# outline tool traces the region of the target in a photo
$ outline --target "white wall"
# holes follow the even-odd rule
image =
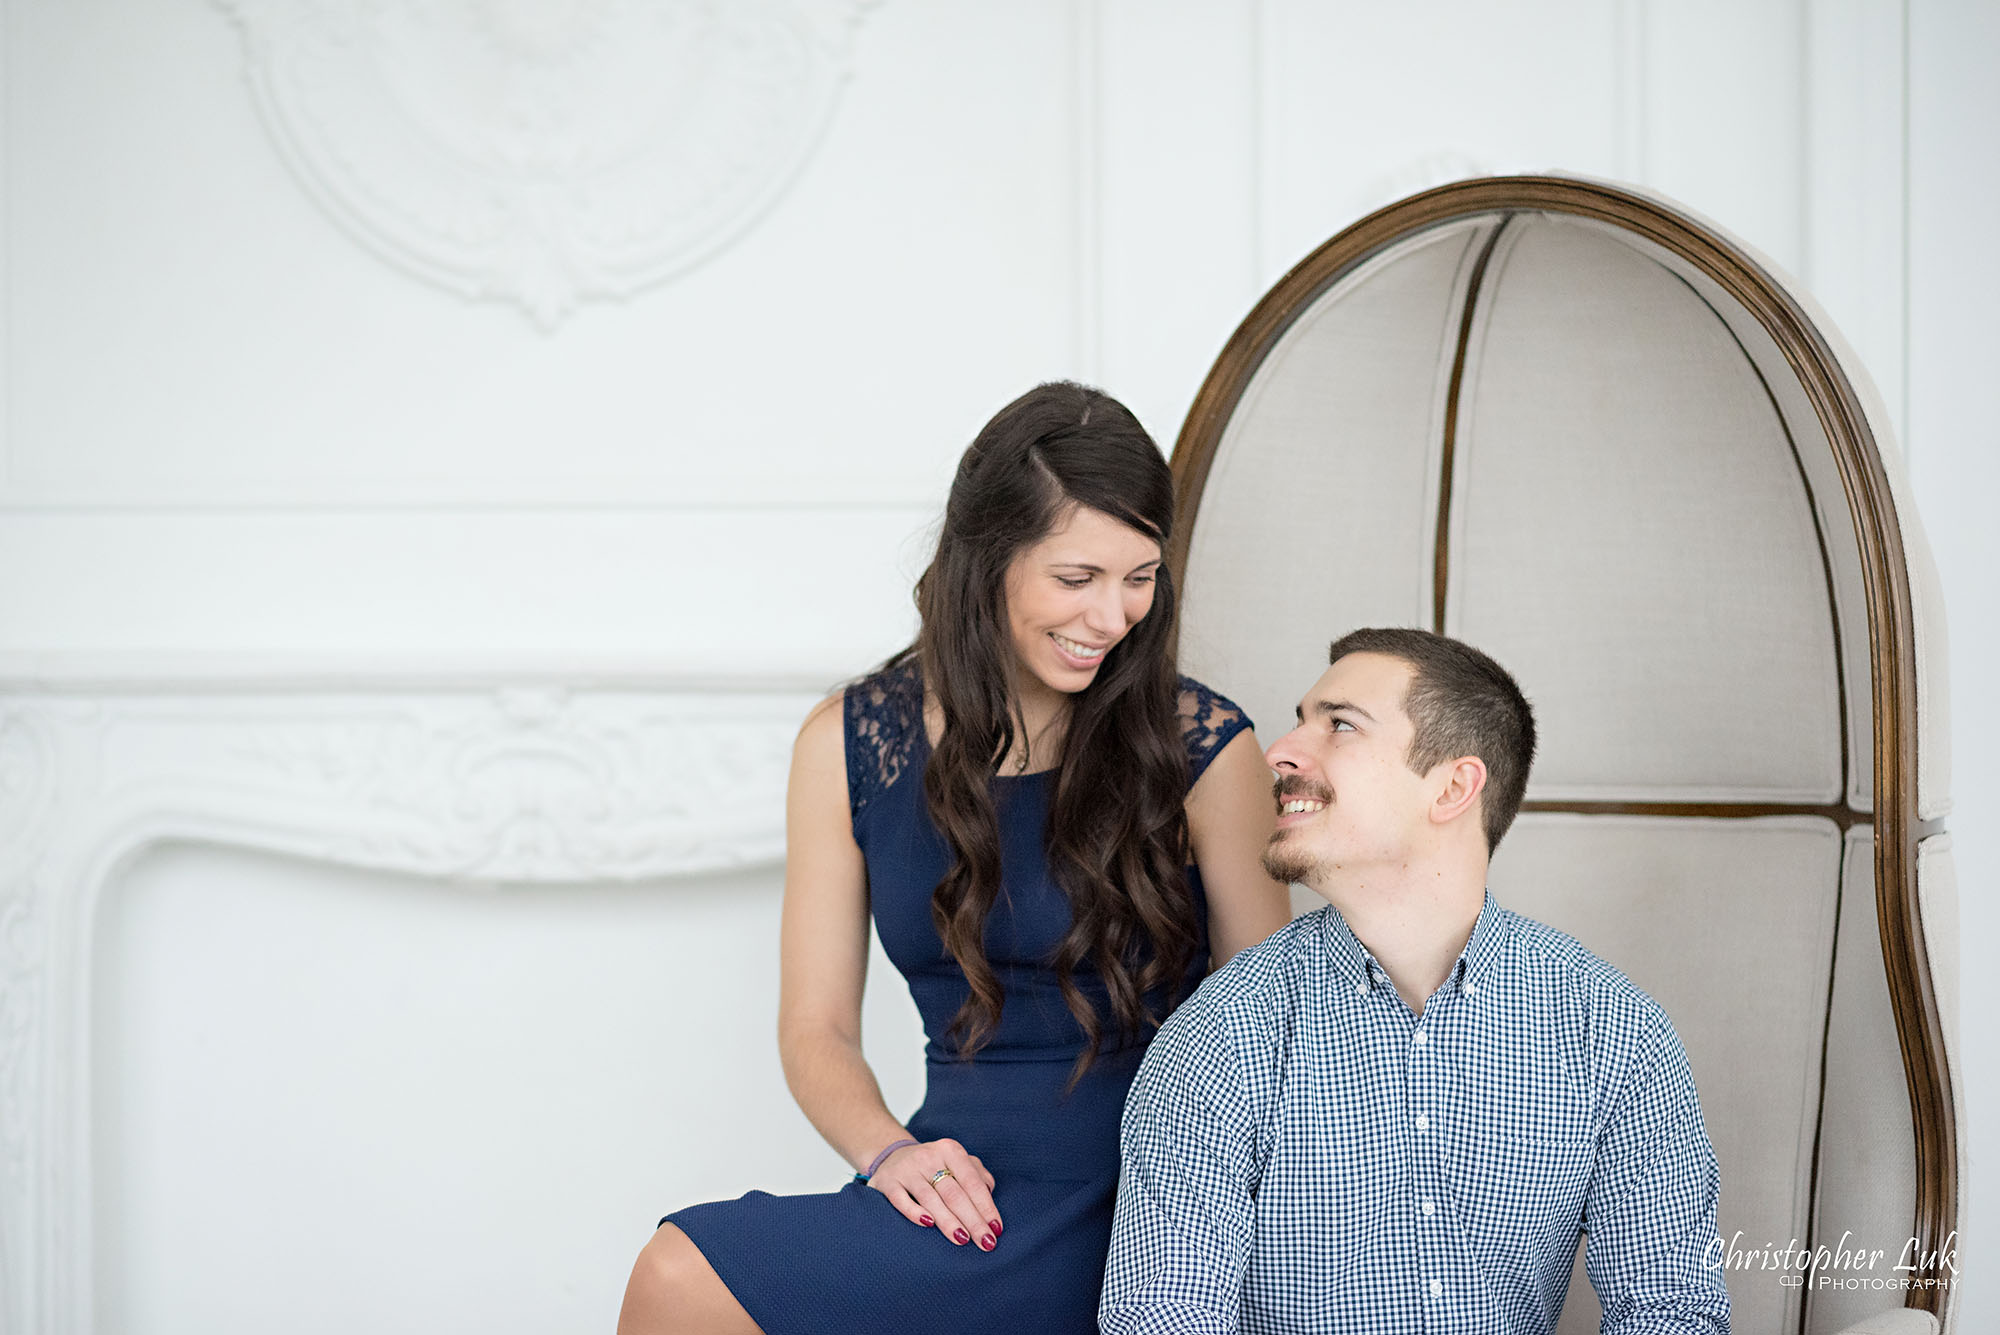
[[[1980,229],[1995,210],[1994,18],[1981,3],[1735,0],[1328,6],[1304,0],[1043,0],[988,6],[769,0],[815,35],[775,80],[630,5],[576,6],[622,36],[618,50],[567,46],[557,10],[434,5],[436,23],[378,34],[411,71],[447,68],[427,33],[485,21],[478,51],[524,51],[523,87],[555,87],[601,56],[606,99],[553,124],[488,119],[485,102],[348,98],[289,1],[0,0],[0,294],[0,779],[0,915],[0,1035],[0,1330],[67,1330],[95,1305],[102,1330],[250,1329],[262,1290],[223,1254],[268,1236],[274,1211],[315,1237],[369,1236],[374,1276],[416,1329],[454,1310],[429,1272],[485,1284],[494,1329],[601,1329],[653,1215],[698,1196],[838,1181],[839,1167],[784,1099],[772,1046],[774,869],[666,850],[644,866],[712,868],[591,889],[520,843],[552,781],[538,769],[492,818],[448,811],[449,777],[424,796],[441,821],[480,821],[499,897],[426,873],[444,864],[401,851],[353,867],[335,839],[366,807],[310,828],[320,788],[295,775],[273,837],[228,746],[146,780],[230,809],[211,839],[181,833],[104,869],[101,911],[67,921],[26,812],[66,830],[130,797],[113,782],[158,695],[198,725],[211,698],[306,737],[300,757],[386,711],[448,749],[461,724],[396,685],[491,703],[512,750],[602,766],[585,792],[622,794],[649,781],[583,725],[515,710],[509,684],[625,678],[699,713],[719,680],[774,691],[759,726],[894,648],[910,631],[908,588],[956,453],[990,411],[1036,380],[1068,374],[1105,383],[1169,444],[1209,362],[1255,297],[1299,256],[1371,206],[1464,171],[1559,168],[1644,182],[1704,211],[1807,280],[1864,358],[1900,421],[1951,605],[1966,960],[2000,939],[1983,897],[2000,852],[1972,823],[1991,795],[1977,749],[1995,722],[1974,691],[1990,640],[1994,426],[1974,399],[2000,354],[1983,306],[2000,290]],[[594,152],[590,125],[647,123],[662,82],[735,109],[824,80],[792,138],[688,136],[701,106],[665,117],[609,200],[652,231],[685,236],[681,267],[644,283],[588,231],[556,231],[606,295],[585,295],[446,224],[531,198],[491,152]],[[72,1186],[19,1130],[28,1108],[67,1090],[93,1103],[100,1249],[80,1277],[33,1228]],[[246,1125],[210,1117],[169,1046],[196,1031],[272,1057]],[[365,1162],[331,1200],[287,1154],[301,1111],[341,1097]],[[736,180],[703,152],[717,141],[764,184],[722,221],[661,223],[658,179]],[[869,1024],[900,1098],[915,1088],[908,1003],[878,985]],[[379,1029],[343,1092],[311,1058],[341,1015]],[[2000,1142],[1984,1108],[1999,1055],[1967,1028],[1975,1168]],[[479,172],[412,167],[411,124],[487,147]],[[411,1120],[393,1115],[399,1069],[473,1024],[474,1051],[410,1084]],[[1962,1330],[1997,1320],[1975,1198]],[[373,167],[360,204],[297,136],[317,130]],[[210,1236],[165,1224],[208,1167],[217,1176]],[[42,1029],[62,979],[86,979],[92,1012],[70,1030]],[[632,828],[677,830],[714,819],[698,780],[682,812],[643,810]],[[385,1215],[386,1167],[422,1162],[423,1196]],[[399,1005],[349,1012],[326,1001],[354,978],[388,987]],[[447,951],[464,991],[411,952],[413,941]],[[564,1147],[565,1113],[589,1107],[589,1143]],[[1966,1013],[1983,1014],[1991,980],[1969,967]],[[690,751],[692,772],[734,763],[728,749]],[[763,849],[769,820],[718,847]],[[351,1329],[367,1310],[328,1305],[325,1323]],[[635,59],[680,78],[631,81]],[[491,294],[452,290],[477,270]]]
[[[1989,959],[2000,942],[2000,907],[1989,895],[2000,878],[2000,840],[1992,814],[2000,793],[1988,750],[2000,737],[2000,716],[1991,687],[2000,644],[2000,604],[1991,574],[2000,558],[1992,508],[2000,490],[2000,423],[1981,398],[2000,362],[2000,332],[1992,318],[2000,277],[1984,221],[2000,215],[2000,175],[1990,143],[2000,124],[2000,88],[1992,74],[2000,50],[2000,10],[1979,0],[1914,0],[1909,9],[1909,303],[1907,357],[1909,436],[1914,489],[1939,565],[1950,617],[1955,815],[1951,820],[1963,935],[1964,1092],[1970,1124],[1970,1207],[1960,1243],[1966,1275],[1960,1330],[1978,1332],[2000,1323],[2000,1281],[1990,1263],[2000,1237],[1991,1202],[2000,1138],[2000,1044],[1987,1020],[2000,1006],[2000,985]]]

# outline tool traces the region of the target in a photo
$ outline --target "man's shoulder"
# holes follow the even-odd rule
[[[1285,1064],[1290,1034],[1298,1023],[1300,1008],[1326,970],[1322,913],[1312,913],[1293,920],[1260,943],[1242,951],[1213,973],[1165,1020],[1145,1056],[1135,1091],[1160,1088],[1207,1089],[1226,1102],[1242,1098],[1255,1105],[1275,1088],[1274,1080]]]
[[[1648,1032],[1672,1029],[1664,1008],[1624,972],[1567,932],[1503,907],[1509,923],[1506,944],[1512,966],[1572,1005],[1588,1008],[1599,1024],[1613,1023]]]
[[[1294,1006],[1303,982],[1317,973],[1324,958],[1322,909],[1296,918],[1259,943],[1241,951],[1202,982],[1198,989],[1169,1016],[1160,1033],[1163,1040],[1176,1031],[1197,1030],[1209,1035],[1219,1030],[1262,1031],[1281,1023]]]
[[[1295,989],[1305,972],[1317,968],[1325,959],[1324,937],[1326,917],[1332,910],[1323,908],[1298,916],[1260,942],[1237,953],[1229,962],[1206,978],[1191,1001],[1204,1000],[1208,1006],[1229,1011],[1260,1007]]]

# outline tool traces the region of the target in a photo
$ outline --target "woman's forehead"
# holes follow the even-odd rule
[[[1133,566],[1160,559],[1160,545],[1153,537],[1104,512],[1080,505],[1072,505],[1059,517],[1055,527],[1032,549],[1044,560],[1060,561],[1065,557],[1075,557],[1077,563],[1100,565],[1107,556]]]

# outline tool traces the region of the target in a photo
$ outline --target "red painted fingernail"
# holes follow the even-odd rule
[[[996,1237],[1004,1231],[1000,1220],[994,1219],[989,1222],[991,1229]]]
[[[922,1226],[927,1228],[934,1227],[934,1221],[929,1215],[921,1215],[919,1221]]]
[[[954,1232],[953,1236],[956,1243],[962,1245],[970,1242],[970,1236],[964,1229],[960,1228]]]
[[[979,1245],[982,1249],[990,1252],[995,1246],[995,1240],[993,1236],[989,1234],[981,1237]]]

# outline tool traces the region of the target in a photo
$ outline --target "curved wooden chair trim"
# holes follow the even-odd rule
[[[1739,302],[1774,340],[1803,386],[1833,450],[1861,553],[1870,635],[1874,733],[1874,829],[1877,909],[1885,965],[1912,1112],[1916,1172],[1913,1235],[1922,1265],[1915,1278],[1939,1278],[1936,1254],[1955,1230],[1958,1193],[1957,1128],[1940,1012],[1929,965],[1917,885],[1917,842],[1938,828],[1917,818],[1918,739],[1915,628],[1907,564],[1895,505],[1879,449],[1858,396],[1821,331],[1786,290],[1754,257],[1657,199],[1601,183],[1561,177],[1523,176],[1466,180],[1417,194],[1365,217],[1305,257],[1261,299],[1228,341],[1192,404],[1172,457],[1179,507],[1167,558],[1177,584],[1184,588],[1187,556],[1207,477],[1223,432],[1259,367],[1288,329],[1321,295],[1379,252],[1424,230],[1460,221],[1527,211],[1589,218],[1637,234],[1693,265]],[[1931,1286],[1909,1290],[1905,1304],[1944,1316],[1949,1291]],[[1723,815],[1722,810],[1690,809],[1681,815]]]

